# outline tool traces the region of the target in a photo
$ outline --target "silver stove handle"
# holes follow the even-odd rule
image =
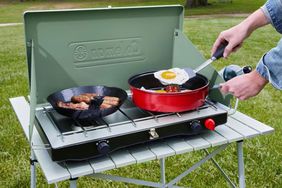
[[[235,103],[234,107],[233,109],[231,103],[229,107],[231,108],[228,110],[228,116],[230,116],[236,113],[238,108],[239,103],[239,99],[237,97]]]
[[[236,99],[235,104],[233,109],[231,103],[229,106],[230,109],[228,111],[228,115],[232,115],[235,114],[238,108],[239,103],[239,99],[237,97]],[[211,90],[214,89],[220,89],[221,87],[221,85],[219,84],[214,85],[211,89]]]

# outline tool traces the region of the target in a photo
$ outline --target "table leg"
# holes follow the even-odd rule
[[[36,188],[36,163],[35,165],[36,161],[34,151],[32,150],[31,152],[30,163],[31,179],[31,188]]]
[[[236,186],[231,180],[229,177],[220,166],[214,158],[211,158],[211,160],[219,171],[221,172],[223,176],[228,182],[232,188],[236,188]],[[208,155],[210,154],[207,149],[204,149],[205,153]]]
[[[70,188],[76,188],[77,186],[77,178],[73,179],[70,179]]]
[[[181,174],[179,175],[168,183],[165,185],[170,188],[171,187],[181,180],[183,178],[189,174],[194,170],[197,169],[197,168],[208,160],[210,159],[219,153],[226,148],[229,144],[225,144],[220,146],[208,155],[195,164],[187,170]]]
[[[161,158],[160,161],[161,176],[161,182],[164,186],[166,184],[165,169],[165,158]]]
[[[243,151],[243,141],[238,141],[237,144],[237,148],[238,164],[239,180],[239,187],[241,188],[245,188],[245,177],[244,166]]]

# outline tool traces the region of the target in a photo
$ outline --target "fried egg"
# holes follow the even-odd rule
[[[154,77],[160,81],[163,85],[175,84],[180,85],[184,84],[189,78],[188,74],[185,71],[185,70],[178,68],[173,68],[171,69],[165,70],[161,70],[154,73]]]

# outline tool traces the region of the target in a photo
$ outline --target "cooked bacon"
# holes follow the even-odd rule
[[[165,87],[165,91],[169,93],[178,92],[180,92],[181,91],[180,86],[176,85],[169,85]]]
[[[103,102],[100,106],[100,109],[105,109],[113,107],[112,105],[108,104]]]
[[[71,102],[65,103],[61,101],[58,102],[58,106],[64,108],[74,109],[79,110],[85,110],[89,108],[89,105],[94,98],[98,96],[96,93],[84,93],[79,95],[71,97]],[[105,109],[110,108],[119,104],[120,99],[117,97],[108,96],[104,96],[103,98],[103,102],[100,106],[101,109]]]
[[[110,101],[114,101],[119,102],[119,98],[117,97],[108,96],[104,96],[104,100]]]
[[[99,96],[95,93],[85,93],[75,96],[74,95],[71,99],[72,102],[77,103],[84,102],[88,104],[97,96]],[[105,103],[117,106],[119,102],[119,98],[118,97],[104,96],[104,98],[103,98],[105,102]]]
[[[106,99],[108,100],[104,99],[103,103],[115,106],[116,106],[120,103],[118,101],[110,100]]]
[[[57,103],[58,107],[63,108],[78,110],[87,110],[89,107],[89,105],[84,102],[77,103],[67,102],[66,103],[61,101],[58,101]]]
[[[85,93],[80,95],[84,95],[90,98],[91,99],[93,99],[97,96],[99,96],[95,93]]]
[[[84,102],[88,104],[91,102],[91,98],[85,95],[76,95],[78,96],[73,96],[71,99],[72,102],[77,103]]]

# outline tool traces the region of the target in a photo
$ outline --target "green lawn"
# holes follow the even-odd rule
[[[0,187],[28,187],[29,183],[29,146],[20,127],[15,115],[9,103],[8,98],[19,96],[28,96],[27,72],[25,58],[23,30],[23,26],[15,26],[13,27],[0,27],[0,82],[1,86],[0,115]],[[239,110],[264,123],[270,125],[275,128],[275,133],[246,141],[244,151],[247,187],[263,188],[266,187],[281,187],[282,183],[282,147],[281,143],[282,131],[282,104],[281,92],[276,90],[269,85],[256,97],[246,101],[242,101],[239,105]],[[228,64],[251,65],[254,67],[261,55],[276,44],[280,37],[270,25],[255,32],[245,43],[243,47],[238,53],[234,54],[227,60],[221,60],[213,65],[218,69]],[[220,19],[185,19],[185,23],[184,32],[192,41],[199,50],[208,58],[212,44],[219,32],[239,22],[240,18],[222,18]],[[211,162],[208,162],[180,182],[179,186],[194,187],[198,188],[207,187],[220,188],[228,186],[224,179]],[[146,163],[133,165],[108,172],[117,175],[159,181],[158,161],[154,161]],[[202,152],[194,152],[167,158],[167,163],[168,167],[166,175],[170,180],[200,159],[203,154]],[[216,158],[234,181],[237,177],[236,148],[234,144]],[[93,180],[89,178],[80,178],[78,182],[78,187],[97,187],[102,188],[117,187],[142,187],[129,184],[118,183],[99,180]],[[38,187],[48,187],[40,170],[37,178]],[[68,182],[63,182],[58,185],[63,188],[68,186]]]
[[[84,1],[72,0],[66,1],[62,0],[60,1],[58,0],[46,2],[47,1],[39,1],[35,2],[29,1],[21,3],[18,1],[12,1],[12,3],[4,0],[0,2],[0,23],[18,22],[22,22],[22,16],[23,12],[27,10],[48,9],[76,8],[102,7],[113,6],[129,6],[152,5],[180,4],[184,4],[185,0],[129,0],[88,0]],[[233,13],[248,13],[253,11],[260,7],[266,0],[233,0],[232,3],[228,2],[221,2],[224,0],[209,0],[209,5],[205,7],[192,9],[187,9],[185,12],[186,15],[212,14]]]

